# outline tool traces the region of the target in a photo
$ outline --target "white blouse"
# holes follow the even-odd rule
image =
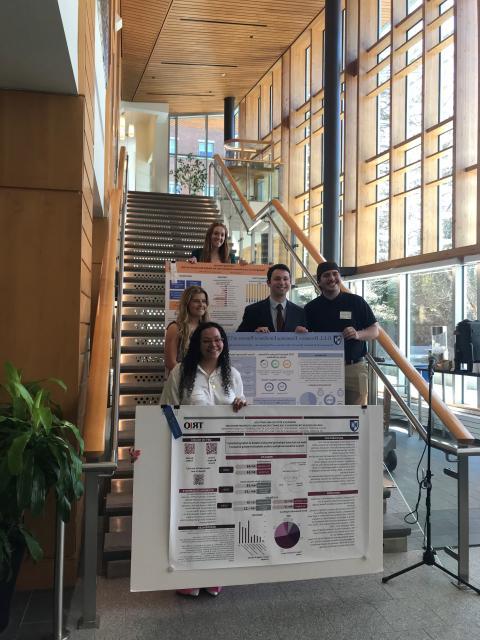
[[[239,372],[233,367],[231,367],[231,385],[226,395],[222,385],[221,370],[219,367],[209,375],[198,365],[193,389],[190,396],[185,396],[180,404],[179,384],[180,378],[180,363],[173,368],[164,386],[161,397],[160,403],[174,405],[184,404],[189,405],[225,405],[232,404],[235,398],[238,397],[245,399],[243,393],[243,384]]]

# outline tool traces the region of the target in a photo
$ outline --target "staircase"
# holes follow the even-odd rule
[[[104,505],[104,518],[106,525],[103,553],[106,575],[110,577],[129,576],[130,570],[131,520],[133,484],[133,471],[128,451],[134,443],[136,405],[153,405],[159,403],[164,377],[164,311],[165,305],[164,260],[184,260],[191,255],[192,249],[202,247],[207,227],[220,216],[213,199],[199,196],[186,196],[141,192],[128,192],[127,203],[124,262],[120,389],[118,469],[111,481]]]

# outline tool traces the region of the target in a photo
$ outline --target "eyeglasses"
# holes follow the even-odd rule
[[[202,344],[207,345],[212,344],[223,343],[223,339],[221,338],[215,338],[213,339],[202,339],[201,342]]]

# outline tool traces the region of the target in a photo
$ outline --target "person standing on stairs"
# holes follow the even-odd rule
[[[177,364],[171,373],[164,387],[161,398],[160,403],[172,405],[198,405],[202,406],[225,405],[231,405],[235,413],[247,404],[243,392],[243,384],[239,373],[230,363],[229,350],[227,337],[223,327],[213,322],[206,322],[198,326],[191,336],[188,350],[181,364]],[[177,590],[180,595],[198,596],[200,589],[195,588]],[[220,586],[205,588],[210,595],[216,596],[221,590]]]
[[[184,290],[180,299],[177,315],[177,319],[169,324],[166,330],[164,351],[165,355],[165,377],[167,378],[170,373],[178,362],[181,362],[188,349],[191,334],[201,323],[209,321],[208,310],[209,301],[207,292],[201,287],[194,285]]]
[[[235,263],[236,259],[233,253],[230,251],[228,239],[228,229],[223,223],[217,222],[213,222],[207,230],[203,248],[195,249],[192,251],[192,255],[187,261],[193,263],[199,262],[220,263]]]
[[[270,266],[267,273],[267,284],[270,290],[270,296],[264,300],[246,306],[241,323],[237,330],[239,332],[256,332],[267,333],[281,331],[303,333],[307,331],[305,327],[305,317],[303,308],[287,300],[287,295],[291,287],[291,278],[289,266],[281,263]]]

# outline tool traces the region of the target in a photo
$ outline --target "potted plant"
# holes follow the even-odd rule
[[[188,194],[192,194],[202,193],[205,187],[207,180],[207,170],[203,161],[194,157],[192,153],[189,153],[186,157],[178,160],[177,167],[175,170],[171,170],[170,173],[174,176],[176,183],[179,188],[185,187]]]
[[[63,521],[69,521],[72,503],[83,494],[83,485],[81,481],[83,441],[77,427],[60,417],[59,408],[51,402],[49,392],[38,383],[22,383],[21,372],[9,363],[5,363],[6,382],[2,386],[9,398],[8,403],[0,405],[0,632],[8,625],[10,604],[22,558],[25,549],[36,562],[41,558],[43,553],[40,544],[24,523],[24,515],[28,512],[37,517],[43,511],[49,491],[54,488],[57,508]],[[50,378],[47,382],[53,382],[65,390],[64,382]]]

